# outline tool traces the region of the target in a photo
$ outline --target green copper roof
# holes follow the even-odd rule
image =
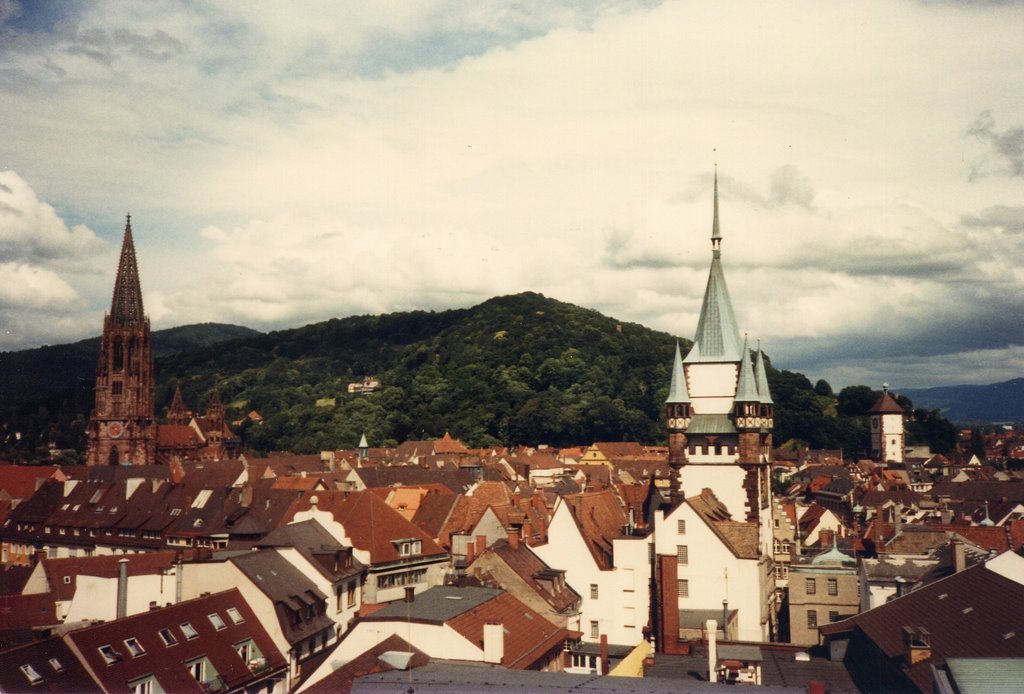
[[[713,256],[700,316],[694,341],[694,346],[686,358],[686,362],[706,362],[739,361],[741,356],[739,333],[721,264],[720,251],[721,235],[719,229],[717,183],[717,170],[715,177],[714,208],[712,243]]]
[[[754,368],[757,390],[761,403],[768,404],[773,404],[767,379],[765,359],[759,343],[756,354]]]
[[[677,340],[676,345],[672,372],[669,391],[666,403],[689,403],[690,399],[686,383],[679,344]]]
[[[751,361],[746,338],[744,338],[742,349],[742,357],[740,362],[736,394],[734,398],[735,402],[760,402],[755,380],[754,370]]]
[[[696,414],[691,418],[691,422],[686,431],[687,434],[727,434],[736,433],[736,430],[729,416],[725,414]]]

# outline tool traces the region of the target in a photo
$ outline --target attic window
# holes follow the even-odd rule
[[[48,661],[49,664],[54,671],[55,672],[62,672],[64,668],[57,658],[50,658]]]
[[[103,494],[103,489],[96,491],[90,499],[89,504],[95,504],[101,499]]]
[[[19,667],[28,680],[30,684],[36,684],[42,680],[42,676],[35,670],[31,664],[26,664]]]
[[[109,509],[109,513],[112,514],[116,513],[118,507],[116,506],[111,506]]]
[[[173,517],[180,515],[181,509],[179,508],[175,508],[170,511],[170,515]]]
[[[213,489],[202,489],[192,503],[191,508],[203,508],[210,498],[212,494]]]
[[[171,646],[177,644],[178,642],[171,631],[167,628],[163,628],[158,631],[159,636],[163,641],[166,646]]]
[[[67,585],[71,583],[71,575],[67,575],[63,577],[63,583]]]
[[[967,614],[973,611],[973,607],[970,606],[966,607],[962,610],[962,614]]]
[[[243,623],[244,619],[240,613],[237,609],[238,608],[230,607],[227,609],[227,613],[232,622],[237,625]]]
[[[221,630],[227,627],[222,617],[217,613],[215,612],[208,615],[209,620],[216,630]]]
[[[137,638],[131,637],[123,641],[126,647],[133,657],[138,657],[145,654],[145,650],[139,642]]]
[[[1015,636],[1015,632],[1011,631],[1004,634],[1003,637],[1004,640],[1008,640],[1014,637]]]
[[[197,528],[202,526],[203,524],[203,520],[202,518],[198,518],[193,522],[193,527]]]
[[[186,638],[190,640],[198,637],[198,633],[194,627],[188,622],[185,622],[180,625],[181,629]]]
[[[107,665],[112,664],[121,660],[121,656],[111,645],[104,645],[97,648]]]

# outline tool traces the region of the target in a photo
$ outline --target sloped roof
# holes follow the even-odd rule
[[[613,540],[623,537],[623,529],[629,519],[612,489],[596,492],[585,492],[577,495],[567,496],[563,498],[574,519],[579,530],[598,566],[604,569],[612,569],[613,555]]]
[[[561,582],[561,588],[552,592],[547,590],[548,583],[537,579],[555,571],[522,543],[517,548],[513,548],[506,539],[500,539],[484,552],[492,553],[499,558],[557,612],[565,610],[580,600],[580,595],[565,582]]]
[[[903,409],[889,393],[885,388],[881,396],[868,411],[869,414],[903,414]]]
[[[29,499],[46,479],[53,477],[61,470],[58,466],[34,466],[12,465],[0,465],[0,490],[6,491],[12,499],[18,500]]]
[[[356,492],[320,492],[316,494],[319,510],[331,513],[336,521],[340,523],[356,548],[370,553],[372,565],[403,560],[393,540],[401,538],[413,538],[422,540],[421,556],[442,556],[447,553],[426,533],[417,526],[404,518],[371,491]],[[290,509],[290,516],[299,511],[309,509],[311,496],[307,495]]]
[[[287,662],[239,591],[233,588],[226,591],[69,632],[65,637],[73,643],[107,691],[124,691],[126,682],[150,674],[156,677],[165,692],[199,691],[198,685],[186,664],[189,660],[203,656],[208,657],[229,690],[256,679],[246,663],[241,660],[233,644],[251,637],[271,668],[283,668]],[[97,649],[107,644],[121,655],[116,662],[108,663]],[[133,636],[145,653],[133,658],[123,641]],[[159,636],[160,629],[168,629],[176,638],[176,643],[168,647]],[[191,624],[197,634],[194,638],[187,638],[178,625],[185,622]],[[213,613],[220,615],[224,627],[216,628],[206,616]],[[227,612],[230,607],[237,610],[242,621],[236,624]]]
[[[685,373],[683,367],[679,343],[676,341],[672,371],[668,395],[665,402],[668,403],[689,403],[690,399],[686,382]]]
[[[103,691],[91,676],[76,656],[61,638],[55,636],[0,652],[0,692],[75,692],[79,694],[91,694]],[[31,683],[21,668],[28,665],[42,679],[35,683]],[[54,668],[53,659],[61,668]]]
[[[394,669],[380,656],[390,651],[412,654],[409,668],[418,668],[430,662],[430,657],[397,635],[390,636],[368,649],[325,677],[303,690],[303,694],[337,694],[350,691],[356,677],[388,671]]]
[[[721,503],[710,489],[704,488],[699,496],[689,497],[685,500],[737,558],[744,559],[757,559],[759,555],[759,536],[756,524],[732,520],[728,509]]]
[[[942,664],[947,657],[1001,657],[1024,658],[1024,585],[989,569],[987,565],[977,565],[909,593],[900,598],[842,621],[822,626],[819,631],[829,636],[859,631],[889,658],[898,661],[904,652],[902,627],[924,627],[930,633],[932,658],[916,665],[905,664],[907,675],[922,691],[931,691],[931,666]]]

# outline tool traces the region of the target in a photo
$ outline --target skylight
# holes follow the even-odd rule
[[[166,646],[170,646],[174,645],[178,642],[171,631],[167,628],[163,628],[158,631],[159,635],[163,641]]]
[[[226,628],[226,624],[219,614],[215,612],[208,615],[209,620],[216,630],[221,630]]]
[[[64,669],[62,665],[57,658],[50,658],[48,662],[52,669],[56,672],[60,672]]]
[[[227,614],[234,624],[241,624],[244,620],[238,609],[230,606],[227,610]]]
[[[202,489],[191,504],[192,508],[203,508],[210,498],[212,494],[212,489]]]
[[[121,655],[110,645],[104,645],[97,648],[106,663],[111,664],[121,660]]]
[[[42,676],[35,670],[31,664],[25,664],[20,667],[21,671],[25,674],[30,684],[35,684],[42,680]]]
[[[126,647],[133,657],[138,657],[145,654],[145,650],[139,642],[137,638],[131,637],[124,641]]]
[[[194,627],[188,622],[186,622],[179,625],[182,631],[186,638],[190,640],[197,637],[198,633]]]

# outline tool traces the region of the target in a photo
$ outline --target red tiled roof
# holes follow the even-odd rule
[[[59,475],[61,469],[57,466],[33,466],[11,465],[0,465],[0,490],[5,491],[12,499],[19,500],[27,499],[32,496],[45,479]]]
[[[370,553],[372,563],[377,564],[403,559],[393,541],[402,538],[413,538],[422,540],[421,556],[436,556],[447,554],[428,534],[393,510],[377,495],[369,491],[353,492],[326,492],[316,492],[319,510],[332,513],[336,521],[340,523],[356,548]],[[307,494],[289,510],[289,518],[293,517],[296,512],[309,509],[311,494]]]
[[[449,626],[482,649],[484,625],[490,623],[501,624],[505,629],[504,652],[501,663],[504,667],[523,670],[529,669],[542,657],[569,637],[569,631],[552,623],[507,592],[503,592],[493,599],[455,617],[448,622]]]

